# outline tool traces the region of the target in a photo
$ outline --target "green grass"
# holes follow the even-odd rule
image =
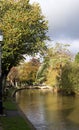
[[[28,126],[23,118],[19,116],[15,116],[17,117],[0,117],[0,120],[2,124],[4,130],[30,130],[29,126]]]
[[[26,122],[24,118],[22,116],[18,115],[16,116],[10,116],[0,117],[0,121],[2,125],[3,129],[4,130],[31,130],[31,126],[27,123],[29,122]],[[3,107],[4,105],[5,110],[9,110],[7,111],[12,110],[17,110],[17,107],[15,102],[13,102],[10,96],[10,94],[8,98],[7,96],[7,98],[3,103]]]
[[[17,108],[15,104],[15,103],[12,102],[11,99],[9,99],[4,102],[3,103],[4,108],[7,110],[17,110]]]

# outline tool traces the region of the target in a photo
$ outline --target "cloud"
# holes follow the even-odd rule
[[[57,39],[66,37],[66,38],[75,39],[79,38],[79,12],[78,14],[79,10],[79,0],[63,0],[65,1],[61,0],[54,0],[50,2],[49,1],[48,7],[49,5],[49,9],[47,6],[48,10],[48,13],[46,8],[45,14],[46,12],[49,23],[49,33],[52,37],[53,38]],[[45,8],[44,9],[45,11]]]
[[[47,18],[49,22],[49,33],[54,35],[51,36],[58,38],[56,37],[62,37],[63,35],[67,37],[73,38],[77,37],[76,38],[78,37],[79,29],[79,24],[78,26],[79,20],[79,0],[32,0],[30,1],[35,1],[40,3],[41,7],[43,12]]]
[[[79,48],[79,21],[79,0],[31,0],[32,2],[34,1],[40,3],[41,8],[43,13],[46,17],[48,19],[49,25],[49,30],[48,35],[52,38],[50,39],[57,41],[55,40],[59,40],[69,42],[71,43],[73,50],[75,46],[76,50],[77,50],[77,48]]]
[[[65,44],[70,44],[69,49],[70,51],[74,53],[74,54],[79,52],[79,40],[73,40],[73,41],[69,39],[68,41],[67,39],[61,40],[61,39],[57,41],[54,41],[56,44],[57,42]]]

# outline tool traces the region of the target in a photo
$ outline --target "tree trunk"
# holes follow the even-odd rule
[[[6,85],[7,75],[5,73],[2,77],[2,90],[3,92],[5,88],[7,84]]]

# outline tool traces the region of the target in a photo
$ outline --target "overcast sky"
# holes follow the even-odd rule
[[[32,2],[38,2],[40,4],[42,11],[42,12],[46,17],[47,21],[48,19],[49,27],[49,31],[48,35],[49,35],[52,41],[52,45],[54,41],[55,42],[67,43],[71,45],[71,50],[74,52],[78,52],[79,50],[79,0],[29,0]]]

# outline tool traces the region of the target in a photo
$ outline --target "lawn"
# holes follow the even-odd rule
[[[3,129],[4,130],[33,130],[32,125],[29,123],[28,123],[27,119],[26,121],[24,117],[23,119],[23,116],[19,114],[17,114],[14,116],[9,116],[7,115],[7,111],[18,111],[16,103],[12,100],[12,97],[11,99],[9,94],[8,98],[3,102],[4,109],[5,107],[6,116],[2,117],[0,117],[0,121],[2,125]]]

